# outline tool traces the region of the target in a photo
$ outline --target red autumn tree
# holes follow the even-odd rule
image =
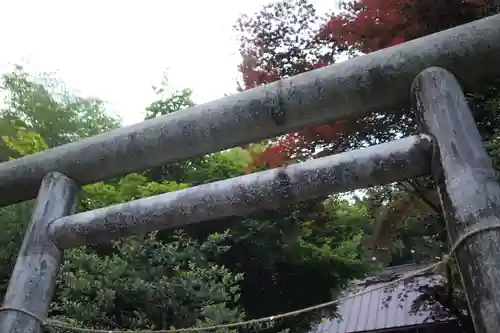
[[[489,3],[485,0],[355,0],[342,3],[341,12],[325,17],[318,16],[313,5],[306,0],[286,0],[264,6],[255,16],[241,16],[236,27],[241,37],[240,51],[242,55],[242,62],[239,68],[243,78],[241,89],[248,89],[324,66],[332,64],[340,54],[354,55],[371,52],[477,19],[498,11],[498,5]],[[287,160],[292,160],[311,158],[319,151],[323,154],[339,152],[392,139],[402,133],[411,133],[415,128],[410,116],[403,116],[400,109],[382,113],[376,113],[361,119],[346,120],[311,128],[282,136],[270,141],[267,150],[255,157],[255,165],[260,166],[275,167]]]

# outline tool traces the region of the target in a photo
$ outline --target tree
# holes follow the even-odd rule
[[[63,83],[53,79],[46,73],[36,76],[28,74],[21,66],[17,66],[11,71],[2,76],[2,83],[0,87],[4,100],[0,114],[0,162],[12,158],[16,158],[46,149],[51,146],[57,145],[98,133],[118,126],[119,121],[106,114],[102,102],[98,100],[81,98],[64,89]],[[7,244],[0,256],[0,261],[2,268],[0,272],[0,291],[5,291],[26,226],[31,217],[32,201],[0,208],[0,222],[3,226],[0,243]]]
[[[140,328],[161,329],[214,325],[242,320],[244,316],[238,305],[239,297],[239,283],[243,276],[217,264],[211,259],[230,249],[224,243],[229,233],[212,233],[202,241],[195,241],[180,230],[161,240],[157,240],[157,233],[142,235],[116,241],[108,246],[98,247],[84,247],[66,251],[55,299],[51,307],[51,316],[78,325],[104,329],[136,329]],[[142,175],[130,174],[115,183],[97,183],[83,187],[79,210],[94,209],[139,198],[186,188],[187,184],[179,184],[170,181],[152,182]],[[21,155],[33,153],[48,147],[38,133],[20,129],[15,137],[2,137],[7,146]],[[19,213],[19,209],[12,211],[13,206],[0,210],[0,217],[9,218],[8,231],[14,230],[17,245],[22,235],[20,228],[25,224],[18,220],[20,216],[7,212]],[[6,287],[11,270],[1,283]],[[232,330],[218,330],[226,333]],[[28,214],[23,215],[29,221]]]
[[[108,246],[96,247],[91,246],[66,251],[58,288],[51,310],[51,315],[78,325],[97,327],[105,329],[130,328],[165,328],[210,325],[241,320],[245,314],[238,308],[240,274],[232,272],[209,259],[229,249],[223,243],[228,233],[212,233],[199,242],[194,240],[180,230],[162,237],[163,241],[158,240],[156,234],[142,235],[114,242]],[[2,133],[1,141],[6,153],[11,153],[11,159],[27,155],[49,148],[46,139],[55,145],[97,133],[117,126],[118,122],[104,114],[100,103],[73,96],[66,92],[62,95],[55,94],[46,83],[38,83],[19,67],[15,71],[4,76],[5,88],[8,94],[7,106],[2,112],[2,123],[8,131]],[[116,203],[184,188],[189,185],[170,181],[154,182],[139,174],[132,174],[113,182],[93,184],[83,187],[79,210],[93,209]],[[26,225],[30,219],[32,203],[26,202],[0,209],[0,219],[4,224],[1,242],[10,244],[2,254],[3,268],[0,273],[2,292],[6,288]]]
[[[220,233],[230,230],[227,244],[231,248],[215,259],[217,263],[229,268],[232,272],[244,274],[241,283],[241,306],[248,318],[257,318],[295,310],[327,301],[353,277],[362,276],[371,267],[372,262],[363,249],[359,225],[366,225],[366,211],[361,205],[353,205],[341,200],[327,200],[321,199],[275,210],[259,212],[243,218],[231,217],[186,227],[185,232],[194,239],[202,240],[213,232]],[[189,160],[164,166],[144,173],[149,179],[180,182],[196,185],[243,175],[253,155],[262,149],[261,145],[256,144],[243,148],[239,147]],[[295,332],[306,331],[324,315],[335,315],[335,307],[327,310],[295,317],[275,323],[275,329],[289,329]],[[176,98],[176,103],[171,103],[171,97],[159,94],[159,99],[147,109],[153,114],[163,114],[182,111],[186,106],[191,106],[192,102]],[[174,96],[189,99],[191,94],[174,92]]]
[[[497,12],[500,7],[492,1],[474,1],[448,0],[437,3],[426,0],[398,1],[359,0],[343,2],[342,11],[326,18],[319,17],[312,6],[306,0],[286,0],[265,6],[252,17],[242,15],[236,27],[241,36],[242,63],[240,70],[243,76],[244,88],[250,88],[333,63],[341,51],[353,55],[370,52],[473,20]],[[292,133],[267,141],[267,148],[254,158],[254,166],[276,167],[291,161],[298,161],[380,143],[415,133],[416,129],[411,111],[405,106],[375,114],[356,120],[349,119]],[[422,221],[439,220],[440,211],[434,208],[439,207],[435,199],[426,198],[433,185],[428,179],[418,179],[370,191],[368,195],[376,196],[371,200],[383,204],[385,211],[390,213],[376,212],[375,238],[381,235],[377,230],[401,229],[416,230],[412,225],[421,225]],[[495,140],[496,134],[495,130],[500,124],[498,113],[500,102],[500,82],[487,83],[468,97],[479,127],[485,139]],[[393,208],[421,206],[417,209],[396,210],[407,215],[403,218],[394,213]],[[420,212],[429,208],[435,212]],[[385,199],[381,201],[380,196],[385,192]],[[431,239],[443,233],[438,231]],[[422,218],[408,218],[417,215]],[[385,242],[392,241],[386,237]]]
[[[447,241],[444,221],[441,212],[439,200],[437,193],[432,183],[426,188],[422,185],[422,181],[418,179],[411,182],[407,181],[398,183],[391,186],[380,186],[367,189],[363,202],[367,208],[370,215],[374,217],[373,233],[366,245],[376,253],[377,257],[388,258],[387,266],[395,266],[411,262],[422,263],[433,261],[446,250]],[[418,183],[417,187],[412,186],[414,182]]]
[[[305,0],[285,0],[265,6],[253,16],[243,15],[238,21],[236,29],[240,35],[242,61],[240,68],[243,84],[239,89],[248,89],[333,63],[336,57],[344,53],[354,56],[360,53],[370,52],[451,27],[497,12],[499,8],[494,2],[480,1],[448,0],[439,2],[424,0],[403,1],[399,0],[363,0],[347,1],[342,3],[343,11],[323,19],[317,15],[313,6]],[[373,114],[360,119],[349,119],[311,128],[281,136],[271,141],[268,147],[255,161],[256,165],[268,164],[272,166],[280,165],[289,159],[307,159],[318,155],[335,153],[395,139],[401,135],[408,135],[416,131],[411,112],[404,106],[395,109]],[[477,92],[476,101],[491,97],[493,87],[489,85]],[[488,114],[488,122],[498,124],[497,116]],[[495,95],[498,101],[498,91],[495,87]]]
[[[356,0],[343,2],[341,11],[324,18],[317,16],[312,5],[304,0],[286,0],[265,6],[253,16],[241,16],[235,29],[240,33],[242,61],[240,68],[243,83],[239,89],[247,89],[330,64],[342,53],[351,57],[371,52],[477,19],[500,11],[500,7],[496,1],[475,1],[449,0],[437,2],[426,0],[398,1]],[[425,177],[367,190],[363,201],[374,222],[373,236],[364,240],[386,264],[433,261],[441,256],[447,245],[446,235],[439,205],[432,181]],[[358,119],[348,119],[291,133],[266,141],[266,149],[255,157],[250,171],[261,166],[274,167],[293,161],[298,161],[380,143],[417,132],[411,109],[403,105]],[[500,81],[486,83],[467,95],[479,128],[491,152],[498,155],[497,149],[500,102]],[[452,296],[448,293],[445,298],[441,297],[441,306]],[[429,289],[426,295],[435,294],[436,289]],[[455,298],[455,304],[463,304],[460,299]]]
[[[3,135],[11,134],[19,127],[24,127],[41,135],[48,147],[52,147],[110,130],[119,126],[119,120],[107,115],[104,109],[104,103],[97,99],[79,97],[68,90],[61,81],[55,79],[46,73],[35,76],[29,74],[20,66],[16,66],[12,71],[3,75],[1,89],[5,97],[4,106],[0,112],[0,127]],[[0,147],[4,152],[0,154],[0,158],[5,159],[6,155],[14,153],[10,151],[6,151]]]
[[[180,230],[162,235],[161,239],[154,233],[118,240],[107,246],[80,248],[71,250],[63,266],[57,301],[53,304],[52,313],[77,324],[108,329],[161,329],[206,326],[242,320],[244,316],[238,304],[240,294],[239,283],[244,275],[237,273],[233,274],[229,269],[214,262],[213,258],[229,250],[224,243],[228,236],[227,232],[210,234],[201,241],[196,241]],[[82,209],[94,209],[112,204],[177,190],[187,187],[187,185],[168,181],[160,182],[152,182],[142,175],[130,174],[114,184],[97,183],[83,188]]]
[[[367,218],[365,207],[334,199],[303,203],[273,211],[260,212],[244,218],[230,218],[204,223],[178,230],[165,230],[147,235],[141,235],[98,246],[90,246],[67,251],[50,316],[69,321],[73,324],[107,329],[126,328],[157,328],[202,326],[272,315],[327,301],[353,277],[363,275],[372,265],[363,248],[359,226],[364,225]],[[261,146],[253,145],[247,148],[236,148],[109,181],[85,186],[80,197],[79,211],[83,211],[244,174],[245,168],[252,159],[252,153],[260,150]],[[3,254],[6,263],[0,271],[0,281],[5,289],[26,223],[29,219],[31,203],[22,203],[28,207],[17,205],[0,209],[0,219],[10,219],[9,230],[3,233],[0,242],[16,241]],[[49,146],[42,135],[26,122],[19,122],[17,127],[9,123],[11,131],[1,139],[13,158],[42,150]],[[159,97],[148,109],[149,117],[179,111],[192,104],[189,90],[175,91],[170,95],[160,88],[157,92]],[[258,327],[259,330],[277,331],[285,329],[295,332],[309,331],[311,326],[324,315],[335,316],[335,307],[324,311],[297,316],[283,321],[275,321],[271,327]],[[52,129],[62,131],[67,120],[61,119]],[[62,137],[57,133],[45,132],[46,137]],[[52,110],[41,103],[40,109]],[[73,137],[69,129],[67,137]],[[45,98],[44,103],[53,99]]]
[[[330,18],[318,34],[318,38],[330,40],[363,53],[369,53],[375,51],[439,31],[472,21],[491,14],[498,10],[492,1],[480,0],[467,1],[461,0],[446,0],[438,2],[427,0],[412,0],[408,1],[394,0],[383,1],[373,0],[353,0],[342,2],[343,12]]]

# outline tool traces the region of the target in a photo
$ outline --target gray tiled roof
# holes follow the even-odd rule
[[[321,333],[344,333],[363,332],[381,330],[406,326],[417,326],[423,324],[428,324],[433,322],[429,317],[431,311],[420,311],[413,315],[410,310],[412,303],[420,294],[415,288],[404,288],[403,284],[394,285],[392,290],[383,288],[375,290],[383,282],[372,284],[365,287],[365,282],[374,278],[369,278],[359,282],[357,291],[364,290],[374,290],[368,293],[347,300],[343,303],[339,305],[338,311],[340,315],[339,319],[325,320],[318,327],[316,332]],[[433,276],[420,276],[410,279],[411,284],[427,285],[443,278],[435,275]],[[405,275],[411,274],[423,266],[407,265],[403,267],[396,267],[389,270],[393,273]],[[384,300],[390,297],[390,301],[386,302],[384,307]],[[400,297],[403,293],[407,297]]]

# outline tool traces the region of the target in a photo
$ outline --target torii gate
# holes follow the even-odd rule
[[[25,332],[43,332],[39,319],[47,316],[61,259],[62,250],[90,243],[99,243],[135,234],[235,215],[241,216],[257,210],[319,197],[328,194],[379,185],[432,173],[437,184],[451,242],[464,240],[456,254],[477,333],[497,333],[500,323],[500,187],[459,83],[468,87],[480,81],[500,76],[500,15],[496,15],[337,64],[309,72],[178,112],[0,164],[0,205],[12,204],[37,197],[36,206],[16,263],[0,314],[0,333]],[[279,135],[306,127],[328,123],[347,117],[360,117],[374,110],[409,101],[411,95],[422,134],[366,148],[289,166],[225,180],[82,213],[74,214],[79,186]]]

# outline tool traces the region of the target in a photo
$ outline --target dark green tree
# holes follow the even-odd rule
[[[261,211],[246,217],[231,217],[190,226],[185,229],[187,234],[199,240],[214,232],[220,233],[229,230],[227,243],[230,247],[228,251],[215,258],[218,263],[244,276],[241,282],[241,306],[248,318],[257,318],[295,310],[331,300],[342,287],[352,278],[362,276],[372,267],[372,262],[363,247],[362,226],[369,226],[367,212],[362,205],[349,203],[342,200],[324,198],[271,211]],[[145,173],[151,180],[175,181],[197,185],[243,175],[255,152],[263,149],[261,145],[252,145],[244,148],[240,147],[164,166]],[[288,329],[299,332],[306,331],[323,316],[335,315],[335,308],[325,310],[292,318],[276,323],[275,329]],[[189,91],[174,92],[175,103],[171,102],[173,98],[160,96],[160,101],[152,103],[148,110],[153,115],[181,112],[185,107],[193,105],[191,101],[181,101],[179,97],[189,98]]]

